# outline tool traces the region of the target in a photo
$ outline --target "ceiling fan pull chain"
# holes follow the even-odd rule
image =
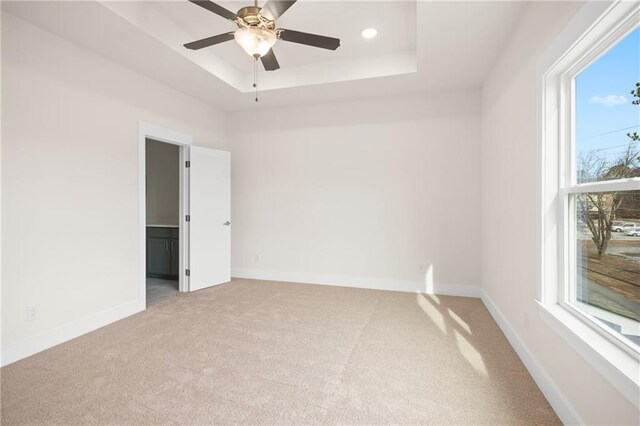
[[[253,86],[255,89],[255,102],[258,102],[258,60],[257,56],[254,60],[254,81]]]

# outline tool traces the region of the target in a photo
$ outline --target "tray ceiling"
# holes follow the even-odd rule
[[[300,0],[277,22],[280,27],[341,38],[341,46],[336,52],[279,41],[274,48],[281,66],[280,70],[266,73],[260,66],[259,81],[261,102],[257,106],[252,97],[253,61],[234,41],[197,51],[186,50],[182,44],[201,38],[234,30],[233,24],[186,1],[2,1],[2,10],[184,93],[227,111],[271,106],[319,103],[432,91],[476,89],[481,86],[499,52],[506,46],[526,3],[498,1],[328,1]],[[369,26],[378,29],[378,36],[370,41],[362,38],[361,31]],[[224,0],[218,3],[234,11],[248,3]]]

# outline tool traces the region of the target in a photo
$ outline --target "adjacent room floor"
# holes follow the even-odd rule
[[[233,279],[232,283],[167,299],[141,313],[8,366],[2,369],[2,424],[64,423],[159,424],[172,423],[195,424],[227,423],[276,424],[290,423],[334,424],[338,423],[471,424],[559,423],[560,422],[480,300],[324,286]]]
[[[167,280],[165,279],[146,277],[146,294],[147,308],[166,299],[177,296],[179,291],[179,282],[176,280]]]

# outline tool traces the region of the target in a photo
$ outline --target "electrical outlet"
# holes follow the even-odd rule
[[[258,253],[257,253],[253,255],[253,260],[254,264],[258,264],[260,263],[261,255]]]
[[[425,264],[418,264],[418,271],[419,273],[423,273],[426,271],[426,267]]]
[[[32,321],[36,319],[38,315],[38,312],[36,307],[34,306],[27,306],[27,319],[28,321]]]

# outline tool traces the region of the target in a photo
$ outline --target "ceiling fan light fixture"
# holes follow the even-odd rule
[[[234,34],[234,37],[237,43],[244,49],[246,53],[255,58],[261,57],[268,53],[271,48],[276,42],[278,38],[275,31],[267,29],[252,26],[248,26],[237,30]]]

